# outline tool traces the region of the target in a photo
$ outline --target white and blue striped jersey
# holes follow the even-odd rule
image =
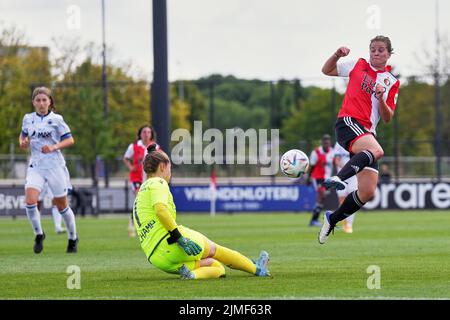
[[[30,166],[44,169],[48,169],[57,166],[65,165],[65,161],[60,149],[49,153],[42,153],[42,147],[46,145],[52,145],[72,136],[71,135],[70,128],[65,122],[62,116],[51,111],[46,116],[41,116],[35,112],[24,115],[21,135],[29,138],[31,151]]]

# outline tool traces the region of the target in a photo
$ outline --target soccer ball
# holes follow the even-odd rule
[[[280,166],[282,173],[291,178],[298,178],[302,176],[307,170],[309,166],[309,158],[305,153],[300,150],[296,149],[292,149],[283,154],[280,160]]]

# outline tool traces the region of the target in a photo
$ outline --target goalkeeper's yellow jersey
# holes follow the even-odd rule
[[[158,244],[166,239],[169,234],[157,217],[154,205],[160,203],[165,204],[173,218],[176,221],[176,208],[168,184],[164,179],[158,177],[154,177],[146,180],[142,185],[136,197],[133,208],[133,219],[139,238],[141,246],[147,257],[148,260]]]

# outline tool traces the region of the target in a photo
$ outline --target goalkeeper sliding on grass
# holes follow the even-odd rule
[[[170,273],[179,273],[182,279],[197,279],[218,278],[225,275],[225,269],[222,263],[231,268],[241,270],[259,276],[270,276],[268,268],[269,257],[267,252],[261,251],[258,261],[254,262],[240,253],[221,246],[211,241],[202,234],[176,223],[176,208],[168,185],[171,175],[171,164],[167,155],[162,150],[156,151],[156,144],[152,144],[147,149],[148,153],[145,158],[143,166],[148,178],[140,188],[134,203],[133,218],[138,233],[141,246],[145,253],[149,262],[160,270]]]

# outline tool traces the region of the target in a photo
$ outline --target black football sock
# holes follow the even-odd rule
[[[345,219],[349,216],[353,214],[357,211],[366,204],[362,202],[359,198],[357,194],[357,191],[354,191],[348,195],[338,209],[331,214],[330,217],[330,222],[332,225],[336,225],[339,221],[341,221]]]
[[[369,150],[365,150],[360,152],[352,157],[336,175],[343,181],[353,176],[359,172],[365,167],[372,164],[375,160],[374,156]]]
[[[312,216],[311,221],[315,220],[319,220],[318,219],[323,208],[323,205],[321,204],[316,204],[316,206],[312,213]]]

